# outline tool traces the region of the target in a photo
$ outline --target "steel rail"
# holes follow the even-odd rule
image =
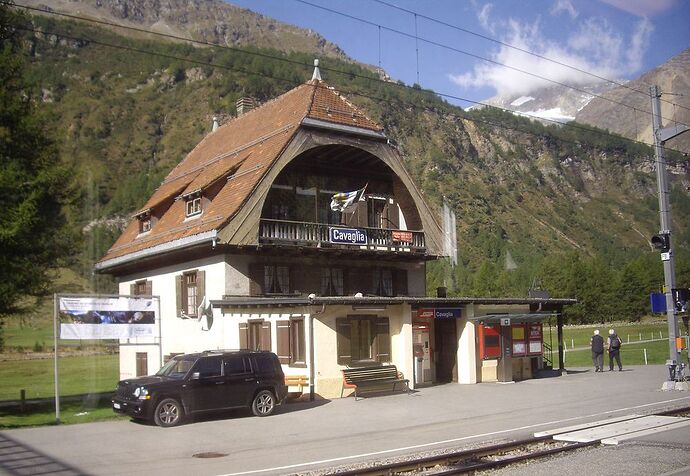
[[[539,443],[551,443],[556,441],[550,436],[541,436],[476,448],[457,451],[441,455],[414,458],[403,461],[337,472],[338,476],[386,476],[408,472],[428,470],[436,466],[445,466],[449,467],[432,472],[433,476],[469,473],[481,470],[494,469],[516,463],[601,444],[599,440],[589,442],[567,443],[560,442],[562,446],[544,449],[529,450],[529,447]],[[690,406],[655,412],[651,414],[666,416],[689,413]],[[506,452],[521,449],[525,449],[524,453],[493,460],[480,459],[505,454]]]

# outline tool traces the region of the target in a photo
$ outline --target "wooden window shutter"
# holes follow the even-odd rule
[[[281,364],[289,364],[291,360],[290,345],[290,320],[280,320],[276,322],[277,336],[277,354]]]
[[[197,306],[201,305],[202,301],[205,296],[205,271],[197,271],[196,281],[197,295]]]
[[[352,359],[351,342],[351,322],[346,318],[337,318],[336,321],[337,343],[337,363],[340,365],[349,365]]]
[[[257,263],[252,263],[249,267],[249,291],[251,296],[257,296],[263,294],[264,272],[264,265]]]
[[[241,349],[249,349],[249,340],[248,323],[239,323],[239,344]]]
[[[153,294],[152,285],[152,281],[148,280],[147,280],[145,284],[146,290],[146,294],[150,296],[154,295]]]
[[[136,283],[132,283],[131,285],[130,283],[130,295],[134,296],[135,295],[137,294],[137,285]]]
[[[387,224],[386,228],[399,229],[399,208],[397,202],[393,198],[388,198],[386,206],[386,214]]]
[[[390,339],[389,318],[376,318],[376,342],[375,346],[376,358],[377,362],[391,362],[391,346]]]
[[[183,308],[183,275],[178,275],[175,277],[176,281],[176,309],[177,317],[181,316]]]
[[[261,325],[260,348],[260,350],[265,350],[269,351],[272,350],[271,341],[271,321],[263,321]]]
[[[408,293],[408,279],[407,270],[401,269],[393,269],[393,292],[394,296],[406,296]]]

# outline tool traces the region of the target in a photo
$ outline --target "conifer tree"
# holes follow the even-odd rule
[[[61,209],[61,201],[68,183],[65,169],[59,164],[57,151],[49,139],[25,78],[22,44],[28,19],[2,3],[0,12],[0,317],[14,312],[24,296],[39,296],[47,291],[49,280],[49,270],[56,267],[58,258],[66,252]]]

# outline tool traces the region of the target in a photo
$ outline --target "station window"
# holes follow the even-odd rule
[[[351,316],[336,319],[338,365],[348,365],[369,362],[390,362],[390,340],[389,319],[384,317],[370,316]]]

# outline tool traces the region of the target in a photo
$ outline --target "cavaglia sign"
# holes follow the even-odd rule
[[[329,241],[332,243],[359,245],[366,245],[368,242],[366,230],[350,228],[341,228],[329,227]]]

